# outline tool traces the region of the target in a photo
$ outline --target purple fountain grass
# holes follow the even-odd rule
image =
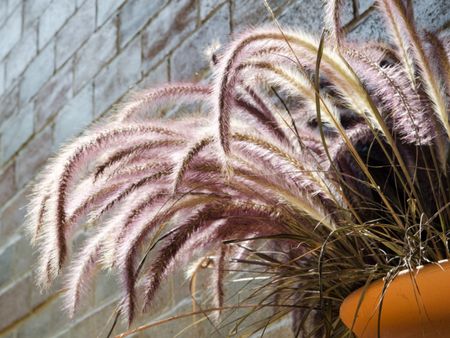
[[[120,312],[130,324],[139,312],[148,309],[163,281],[173,269],[204,253],[211,257],[215,271],[212,278],[215,306],[220,309],[226,303],[224,283],[230,265],[262,267],[267,281],[247,298],[260,297],[258,308],[273,306],[275,319],[292,311],[296,336],[303,332],[308,317],[318,323],[311,331],[337,334],[345,331],[337,316],[340,302],[356,287],[363,285],[370,279],[394,274],[401,267],[449,257],[447,224],[450,220],[449,139],[450,41],[436,33],[419,31],[412,22],[412,9],[398,0],[379,0],[378,5],[386,18],[393,40],[393,45],[369,42],[357,45],[346,40],[340,19],[341,0],[328,2],[326,18],[329,34],[321,39],[294,30],[263,27],[245,32],[214,56],[214,75],[210,84],[171,84],[137,93],[111,117],[97,123],[64,147],[47,165],[35,186],[29,209],[28,228],[39,251],[38,282],[46,288],[58,275],[67,261],[71,260],[67,277],[65,303],[71,315],[75,313],[99,266],[117,271],[123,290]],[[193,110],[193,116],[168,120],[154,117],[158,111],[181,106]],[[83,224],[88,224],[89,237],[71,259],[71,243]],[[157,251],[155,258],[149,258],[150,251]]]

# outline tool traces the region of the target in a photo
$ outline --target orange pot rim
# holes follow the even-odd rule
[[[449,335],[441,335],[440,332],[450,332],[450,260],[442,260],[435,263],[431,263],[419,266],[415,268],[402,270],[389,284],[385,291],[380,314],[380,303],[382,292],[386,279],[382,278],[373,282],[367,286],[358,289],[345,298],[340,308],[340,317],[344,324],[349,328],[359,337],[377,337],[379,328],[383,337],[415,337],[410,332],[415,332],[420,336],[432,334],[437,337],[449,337]]]

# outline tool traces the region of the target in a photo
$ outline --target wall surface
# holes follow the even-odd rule
[[[88,297],[86,306],[70,321],[62,311],[58,293],[60,282],[47,292],[40,293],[33,283],[33,267],[35,256],[22,229],[29,185],[47,159],[61,144],[77,134],[94,120],[105,114],[130,90],[152,86],[162,82],[205,78],[209,62],[203,53],[212,42],[227,42],[231,36],[248,26],[270,21],[262,0],[0,0],[0,337],[105,337],[118,296],[113,277],[100,275],[93,291]],[[346,0],[346,8],[343,16],[350,39],[371,39],[386,39],[380,15],[373,8],[371,0]],[[270,3],[280,23],[297,26],[320,35],[322,16],[321,0],[271,0]],[[142,322],[168,317],[177,312],[191,310],[188,286],[180,274],[176,274],[165,286],[154,309]],[[430,30],[450,30],[450,0],[415,0],[415,12],[418,23]],[[188,318],[141,333],[142,337],[156,334],[160,337],[172,337],[199,318]],[[182,331],[179,336],[190,337],[205,337],[214,332],[208,322]],[[270,329],[266,336],[288,336],[287,320]]]

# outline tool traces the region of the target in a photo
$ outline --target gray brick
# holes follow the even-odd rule
[[[226,1],[224,0],[201,0],[200,3],[200,19],[201,21],[205,20],[210,13]]]
[[[8,17],[8,18],[5,24],[0,29],[0,36],[2,37],[2,41],[0,45],[0,60],[4,58],[12,48],[19,40],[21,35],[22,15],[20,6]]]
[[[362,14],[365,11],[371,6],[374,4],[375,0],[359,0],[359,7],[360,13],[358,14]]]
[[[162,10],[159,14],[146,28],[143,32],[143,51],[144,61],[143,66],[144,70],[148,70],[161,61],[164,56],[165,56],[179,44],[180,44],[187,35],[195,29],[196,8],[195,4],[195,0],[182,0],[172,2]]]
[[[97,27],[103,25],[103,24],[117,9],[119,7],[126,1],[124,0],[97,0]]]
[[[24,338],[37,337],[41,338],[48,337],[52,337],[65,326],[68,324],[69,320],[67,313],[62,310],[63,306],[61,297],[50,302],[43,310],[38,312],[19,326],[17,333],[17,338]]]
[[[352,0],[344,0],[340,15],[341,17],[341,25],[343,26],[351,21],[354,17]],[[316,34],[320,34],[320,32],[313,32]]]
[[[93,90],[92,85],[88,85],[67,103],[63,109],[58,114],[57,118],[55,119],[54,136],[54,145],[58,146],[65,141],[79,133],[88,125],[93,121]]]
[[[39,49],[46,45],[47,43],[54,35],[60,28],[68,18],[72,15],[75,10],[75,4],[73,0],[59,0],[57,1],[53,1],[47,9],[43,13],[39,20]]]
[[[37,34],[36,27],[31,27],[23,36],[22,38],[11,51],[7,59],[6,68],[6,85],[7,87],[22,73],[33,58],[37,53]]]
[[[33,133],[33,109],[32,104],[26,105],[26,107],[10,117],[2,124],[1,131],[1,146],[2,152],[1,152],[3,161],[8,159],[19,150],[22,145],[30,138]]]
[[[39,130],[52,115],[61,109],[61,108],[72,96],[71,86],[72,86],[72,63],[68,63],[56,73],[39,91],[36,97],[35,103],[36,125],[36,130]]]
[[[41,306],[47,303],[51,297],[61,295],[62,284],[62,280],[61,275],[52,283],[50,287],[46,289],[42,289],[38,287],[33,283],[31,290],[31,294],[29,302],[31,308],[32,307]],[[37,278],[36,274],[36,270],[37,269],[33,268],[32,275],[35,282]]]
[[[26,147],[20,151],[16,159],[16,183],[17,187],[21,188],[31,180],[35,176],[51,154],[53,149],[52,142],[52,126],[50,125],[43,130],[32,139]]]
[[[116,53],[116,36],[117,32],[116,19],[114,19],[109,21],[99,30],[92,35],[87,42],[76,54],[74,64],[74,91],[76,92],[97,74],[104,64],[112,58]]]
[[[286,316],[282,319],[277,321],[278,322],[271,323],[264,331],[264,336],[271,337],[295,338],[295,335],[291,329],[292,325],[291,316]],[[258,337],[263,333],[261,329],[252,336],[254,337]]]
[[[33,269],[33,264],[38,259],[33,248],[30,243],[29,238],[22,236],[14,243],[13,248],[14,248],[13,259],[14,264],[13,267],[13,278],[16,279],[21,277]],[[21,228],[23,228],[24,219],[22,219],[22,223],[20,225]],[[25,209],[26,203],[19,208]]]
[[[13,87],[1,98],[0,99],[0,123],[5,120],[17,111],[18,107],[19,99],[19,87],[18,85]]]
[[[95,116],[98,116],[105,111],[116,101],[135,83],[140,79],[141,50],[140,39],[136,39],[105,68],[101,71],[95,79]]]
[[[189,318],[181,318],[173,322],[169,325],[163,325],[145,330],[146,337],[212,337],[227,336],[227,329],[222,329],[224,335],[212,334],[215,330],[208,321],[204,321],[198,322],[193,325],[192,324],[202,318],[199,316],[193,316]],[[188,296],[183,299],[176,299],[179,301],[168,311],[164,312],[157,310],[151,312],[157,315],[154,319],[156,321],[161,320],[187,312],[192,311],[192,299]],[[145,323],[149,321],[144,318],[140,322]],[[235,335],[241,337],[244,335]],[[267,337],[273,337],[268,335],[267,335]]]
[[[4,22],[8,17],[8,1],[4,0],[0,1],[0,28]]]
[[[450,20],[450,2],[447,0],[428,0],[430,1],[413,0],[415,19],[419,27],[425,28],[432,31],[437,30]]]
[[[151,1],[143,0],[130,0],[124,5],[119,14],[120,18],[120,46],[122,47],[131,40],[132,37],[143,27],[145,23],[157,13],[169,0],[155,0]],[[178,3],[178,0],[174,1]]]
[[[438,29],[450,20],[450,14],[448,10],[444,10],[448,7],[448,0],[434,0],[425,2],[416,0],[414,0],[414,12],[416,22],[419,28],[425,28],[432,31]],[[386,28],[386,24],[383,15],[378,11],[374,11],[362,22],[352,30],[349,35],[349,39],[357,41],[375,40],[380,41],[387,41],[389,38]],[[368,7],[373,1],[364,1],[365,7]]]
[[[5,168],[3,170],[0,174],[0,207],[3,207],[7,201],[9,201],[14,195],[16,191],[15,178],[14,163],[11,163]]]
[[[254,0],[234,0],[232,8],[232,19],[233,27],[236,31],[240,31],[247,29],[251,26],[259,24],[263,22],[272,22],[271,17],[264,5],[264,1]],[[271,7],[275,14],[279,14],[283,7],[290,0],[273,0],[269,2]],[[314,0],[319,6],[323,3],[323,2]],[[295,12],[289,14],[295,16],[300,14]],[[298,5],[305,1],[300,1],[302,2],[297,2]],[[317,12],[313,14],[317,17]]]
[[[56,65],[58,69],[80,46],[83,42],[87,40],[95,28],[95,1],[91,0],[87,0],[69,20],[57,34],[56,37]]]
[[[158,85],[166,83],[169,81],[168,72],[168,60],[164,60],[161,64],[156,67],[143,77],[142,81],[138,84],[138,88],[144,89],[154,87]]]
[[[209,69],[209,61],[206,56],[202,54],[208,47],[212,43],[217,43],[222,44],[227,42],[230,34],[229,17],[229,10],[228,6],[222,6],[207,22],[178,48],[175,51],[171,59],[171,80],[178,81],[191,79],[193,75],[198,80],[204,76],[205,71]]]
[[[16,335],[16,331],[14,330],[10,331],[7,332],[9,333],[5,333],[7,334],[3,337],[1,338],[17,338]]]
[[[94,283],[93,281],[94,289],[94,301],[96,306],[102,305],[111,300],[116,299],[120,296],[120,284],[118,280],[117,276],[108,271],[99,271],[96,276]]]
[[[23,103],[27,102],[31,98],[32,98],[48,79],[52,76],[54,69],[54,61],[55,57],[54,46],[53,42],[46,46],[43,50],[41,50],[37,56],[28,67],[24,72],[23,79],[20,85],[20,102]]]
[[[155,295],[154,303],[152,304],[152,308],[154,311],[159,313],[159,317],[164,316],[164,312],[170,311],[168,312],[174,311],[174,308],[186,298],[189,297],[189,282],[185,278],[185,272],[183,268],[175,270],[169,274],[164,285],[161,286],[161,287]],[[199,279],[203,279],[200,271],[197,275],[197,287],[200,286]]]
[[[68,327],[68,328],[64,330],[59,332],[52,337],[54,338],[70,338],[70,327]]]
[[[50,4],[53,0],[24,0],[24,27],[27,28],[32,25],[35,21],[44,11]]]
[[[304,0],[306,1],[296,2],[289,6],[283,9],[278,18],[279,21],[282,25],[298,27],[307,32],[314,34],[319,35],[323,24],[323,19],[322,2],[314,0]],[[347,21],[349,18],[347,15]]]
[[[111,324],[108,320],[114,312],[116,308],[116,303],[112,303],[104,305],[100,308],[96,309],[96,311],[75,324],[70,330],[69,335],[63,337],[71,338],[88,337],[106,336],[105,332],[106,333],[109,329]],[[126,328],[119,322],[117,326],[114,330],[113,336],[118,334]]]
[[[350,41],[365,41],[369,40],[374,41],[388,41],[388,36],[385,29],[385,24],[382,15],[379,11],[375,11],[370,14],[351,31],[347,36]]]
[[[22,0],[3,0],[3,2],[7,2],[8,6],[8,7],[7,11],[8,15],[12,13],[18,6],[21,6],[22,2]]]
[[[0,97],[4,93],[6,86],[5,88],[6,74],[6,65],[3,61],[3,63],[0,63]]]
[[[1,221],[0,228],[0,246],[1,246],[10,241],[12,237],[20,234],[21,226],[23,222],[25,215],[26,210],[22,207],[28,203],[28,198],[26,190],[20,190],[11,200],[10,198],[8,202],[5,207],[4,207],[0,216]],[[15,187],[8,187],[9,191],[15,192]],[[14,177],[10,178],[12,181],[8,183],[14,184]],[[4,190],[2,186],[2,194]],[[3,201],[2,206],[5,205]]]
[[[14,245],[15,241],[10,243],[2,248],[0,248],[0,289],[6,286],[8,282],[12,280],[14,273],[13,261],[14,251]]]
[[[0,304],[3,304],[0,307],[0,330],[4,329],[15,321],[26,315],[30,310],[29,305],[30,293],[32,285],[31,275],[28,275],[7,289],[2,291],[0,294]]]

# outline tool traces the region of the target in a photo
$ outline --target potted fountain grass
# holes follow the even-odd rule
[[[230,264],[238,264],[240,270],[258,274],[264,282],[236,306],[249,308],[250,314],[269,307],[274,310],[267,318],[247,327],[250,333],[264,328],[283,316],[292,315],[294,335],[303,337],[352,335],[344,323],[355,329],[372,281],[382,280],[381,297],[376,298],[375,313],[383,314],[383,297],[406,268],[409,280],[418,279],[417,267],[428,264],[433,267],[448,256],[448,226],[450,218],[449,138],[450,42],[438,34],[418,31],[412,21],[411,9],[400,0],[382,0],[377,2],[392,36],[392,45],[370,42],[357,45],[347,42],[340,27],[340,1],[327,1],[327,32],[321,39],[292,30],[276,28],[260,28],[244,33],[214,56],[214,75],[211,85],[178,83],[144,91],[122,106],[114,116],[89,128],[85,133],[64,147],[42,172],[30,204],[29,228],[40,254],[38,283],[47,287],[70,259],[65,298],[70,315],[76,311],[97,267],[114,270],[122,281],[123,295],[118,312],[130,325],[137,313],[149,308],[160,285],[170,272],[183,266],[197,255],[207,255],[213,263],[211,288],[214,292],[213,306],[201,310],[206,316],[228,310],[224,289],[231,273]],[[154,112],[174,105],[194,110],[194,114],[173,120],[156,119]],[[339,317],[340,306],[353,291],[362,287],[355,306],[342,323]],[[82,224],[87,224],[89,234],[83,246],[71,257],[70,243]],[[375,332],[384,336],[384,317],[379,314]],[[417,302],[422,297],[420,281],[413,284]],[[234,321],[232,332],[243,332],[242,324],[243,320]]]

